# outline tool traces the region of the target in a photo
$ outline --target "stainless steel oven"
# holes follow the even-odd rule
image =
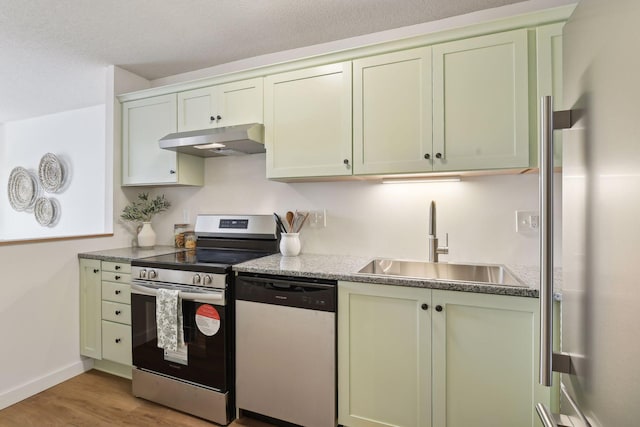
[[[131,289],[133,378],[132,387],[134,395],[225,425],[231,422],[235,415],[235,331],[234,276],[231,271],[232,264],[277,252],[278,241],[272,216],[262,215],[239,216],[199,215],[196,223],[197,249],[132,261],[132,282]],[[174,351],[158,347],[156,305],[158,289],[178,290],[178,299],[182,312],[182,329],[185,342]]]

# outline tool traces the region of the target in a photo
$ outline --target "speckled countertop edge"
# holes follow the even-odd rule
[[[525,286],[521,287],[426,279],[417,279],[389,276],[361,274],[356,272],[371,261],[371,257],[335,255],[302,254],[295,257],[284,257],[277,254],[238,264],[233,267],[234,271],[240,272],[290,276],[295,277],[310,277],[387,285],[419,287],[444,290],[528,297],[539,297],[538,281],[539,269],[534,266],[508,265],[504,266],[513,273]],[[556,275],[556,299],[560,299],[559,282],[562,273],[557,268]]]
[[[130,262],[134,259],[149,257],[173,253],[177,252],[182,250],[171,246],[157,246],[147,249],[128,247],[97,251],[93,252],[79,253],[77,258],[92,259],[110,262]]]
[[[520,287],[440,280],[407,278],[392,276],[369,275],[356,272],[371,261],[372,257],[345,255],[302,254],[295,257],[283,257],[280,253],[234,265],[233,270],[239,272],[319,278],[386,285],[417,287],[456,291],[527,297],[537,298],[539,294],[539,270],[537,266],[505,265],[525,286]],[[157,246],[151,249],[131,248],[119,248],[78,254],[78,258],[93,259],[111,262],[130,262],[135,259],[174,253],[181,250],[170,246]],[[554,272],[554,296],[556,300],[561,300],[561,268],[556,268]]]

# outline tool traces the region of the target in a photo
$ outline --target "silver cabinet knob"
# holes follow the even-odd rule
[[[199,274],[194,274],[192,281],[193,284],[199,284],[201,282],[201,278]]]
[[[205,275],[204,278],[204,282],[203,282],[205,286],[207,285],[211,285],[212,281],[212,279],[210,275]]]
[[[143,269],[139,271],[139,278],[144,279],[147,277],[147,273],[146,269]]]
[[[148,275],[149,278],[151,279],[155,279],[157,276],[157,272],[154,270],[149,270]]]

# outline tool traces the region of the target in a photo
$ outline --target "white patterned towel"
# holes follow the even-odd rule
[[[166,350],[177,351],[178,347],[183,342],[182,325],[182,309],[179,297],[180,290],[164,289],[157,289],[156,304],[157,342],[157,346]]]

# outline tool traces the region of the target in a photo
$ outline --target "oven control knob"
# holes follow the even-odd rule
[[[147,273],[146,269],[141,269],[139,273],[139,278],[144,279],[147,277]]]
[[[207,286],[212,284],[212,279],[210,275],[205,275],[203,281],[204,285]]]
[[[194,274],[192,281],[193,284],[199,284],[201,282],[201,278],[199,274]]]
[[[149,270],[148,275],[149,279],[155,279],[157,276],[157,272],[154,270]]]

